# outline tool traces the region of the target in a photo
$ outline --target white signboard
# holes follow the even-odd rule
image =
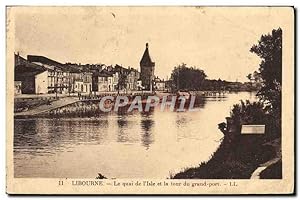
[[[265,134],[265,125],[242,125],[241,134]]]

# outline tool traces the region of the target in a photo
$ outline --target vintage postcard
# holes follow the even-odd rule
[[[7,194],[14,194],[194,194],[294,194],[295,163],[294,129],[294,36],[294,7],[203,7],[199,6],[151,7],[47,6],[8,6],[6,10],[7,50],[7,123]]]

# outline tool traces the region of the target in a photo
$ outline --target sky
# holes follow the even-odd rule
[[[279,15],[280,10],[275,8],[228,8],[220,7],[216,8],[202,7],[24,7],[15,9],[15,51],[25,57],[32,54],[45,56],[62,63],[70,62],[75,63],[90,64],[103,63],[107,65],[114,64],[119,64],[125,67],[131,67],[140,70],[139,63],[145,49],[145,44],[149,42],[149,51],[152,59],[155,63],[155,75],[165,79],[170,77],[171,72],[174,67],[182,63],[204,70],[209,79],[219,79],[234,81],[247,81],[246,76],[258,69],[260,61],[259,57],[249,51],[252,45],[257,43],[261,35],[283,26],[286,21]]]

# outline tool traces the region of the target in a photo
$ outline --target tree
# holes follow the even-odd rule
[[[249,52],[257,54],[262,60],[259,66],[259,71],[258,73],[261,78],[262,82],[262,86],[257,95],[259,96],[261,100],[268,104],[270,111],[277,115],[281,116],[281,96],[282,74],[282,31],[280,27],[276,30],[272,30],[272,34],[262,35],[257,44],[253,45]]]
[[[255,71],[254,71],[252,76],[253,76],[254,81],[257,83],[261,83],[262,81],[261,77],[260,76],[259,72]]]
[[[127,82],[127,76],[124,72],[120,72],[119,75],[119,77],[117,85],[118,95],[119,93],[119,91],[125,88],[126,88]]]
[[[250,81],[254,80],[252,78],[252,74],[251,73],[246,76]]]
[[[187,67],[186,64],[182,63],[182,64],[174,68],[172,72],[171,77],[173,88],[173,89],[184,90],[200,90],[202,86],[203,82],[207,76],[206,75],[203,70],[199,69],[195,67]]]

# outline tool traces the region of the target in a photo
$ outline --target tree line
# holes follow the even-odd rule
[[[204,71],[197,67],[190,67],[186,65],[188,64],[183,63],[173,68],[171,75],[171,89],[174,91],[182,90],[195,91],[217,91],[224,90],[245,91],[245,90],[249,91],[258,90],[257,86],[247,83],[246,84],[239,82],[232,82],[224,80],[218,79],[207,79],[207,76]]]

